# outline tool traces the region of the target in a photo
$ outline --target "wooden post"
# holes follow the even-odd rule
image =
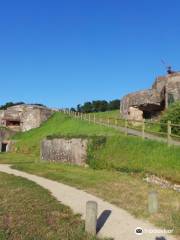
[[[168,121],[167,128],[167,138],[168,146],[172,145],[171,144],[171,121]]]
[[[145,120],[143,118],[142,123],[142,139],[146,138],[145,137]]]
[[[85,231],[89,233],[94,236],[96,235],[96,231],[97,219],[97,203],[94,201],[88,201],[86,204],[86,212],[85,227]]]
[[[89,113],[88,117],[89,123],[91,122],[91,118]]]
[[[128,133],[128,122],[126,118],[125,120],[125,134],[127,137]]]
[[[94,113],[94,125],[96,122],[96,118]]]
[[[118,124],[117,119],[115,119],[115,126],[119,125]]]
[[[110,119],[108,117],[108,128],[110,125]]]
[[[158,203],[157,192],[155,191],[150,191],[148,195],[148,210],[150,214],[157,213],[158,209]]]

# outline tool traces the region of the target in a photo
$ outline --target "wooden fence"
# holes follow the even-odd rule
[[[178,145],[180,145],[180,135],[174,133],[174,129],[180,129],[180,124],[174,124],[169,121],[167,123],[163,123],[152,121],[148,121],[143,119],[142,121],[134,120],[129,120],[120,118],[104,117],[98,116],[98,114],[92,114],[94,113],[87,114],[85,113],[75,112],[67,110],[60,110],[60,111],[73,117],[76,119],[79,119],[87,121],[90,123],[103,125],[109,127],[115,128],[121,130],[126,135],[130,134],[131,135],[141,136],[142,139],[148,138],[149,139],[159,140],[165,142],[169,145],[173,144]]]

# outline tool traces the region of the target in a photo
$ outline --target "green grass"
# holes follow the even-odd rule
[[[153,186],[143,181],[143,177],[141,175],[125,173],[109,170],[94,170],[90,168],[85,168],[66,164],[50,163],[23,163],[19,164],[15,164],[14,168],[31,173],[51,179],[82,189],[101,198],[126,210],[135,216],[135,217],[147,219],[151,222],[158,226],[170,229],[174,228],[174,234],[180,235],[180,194],[172,190],[162,189],[157,186]],[[147,206],[148,202],[148,192],[153,189],[157,191],[160,205],[158,214],[149,215]]]
[[[29,131],[24,133],[20,133],[13,137],[14,140],[17,140],[16,149],[17,152],[29,153],[34,154],[38,156],[39,155],[40,145],[40,141],[47,136],[55,134],[58,135],[85,135],[89,136],[100,135],[104,135],[108,136],[117,134],[116,130],[109,129],[103,126],[96,125],[90,124],[84,121],[76,120],[72,119],[72,118],[61,113],[55,113],[51,118],[40,127],[36,129],[33,129]]]
[[[106,118],[104,119],[109,118],[120,118],[120,110],[111,110],[113,111],[99,112],[89,114],[92,116],[94,115],[99,118]]]
[[[103,169],[114,169],[118,171],[132,173],[130,172],[143,173],[141,174],[150,173],[168,179],[175,182],[180,183],[180,147],[169,147],[165,144],[147,140],[144,141],[139,138],[133,137],[127,136],[129,137],[117,136],[112,136],[107,138],[107,140],[104,146],[94,150],[92,145],[93,156],[92,160],[89,161],[91,166],[94,168]]]
[[[180,183],[180,147],[168,147],[166,144],[148,140],[142,140],[141,138],[129,136],[125,136],[117,130],[103,126],[98,125],[84,121],[74,119],[61,113],[57,113],[39,128],[23,133],[17,134],[14,138],[17,142],[16,147],[16,151],[22,153],[27,153],[32,155],[38,160],[39,156],[41,140],[49,135],[53,135],[54,134],[62,136],[77,136],[81,135],[92,136],[106,136],[106,143],[98,147],[91,146],[90,148],[88,161],[91,167],[96,168],[114,169],[120,171],[144,173],[151,173],[168,179],[175,182]]]
[[[71,210],[67,207],[59,203],[56,199],[52,197],[48,191],[43,189],[34,183],[25,179],[2,173],[0,173],[0,240],[15,240],[19,239],[28,240],[81,240],[95,240],[96,238],[89,235],[84,232],[84,224],[79,215],[74,215]]]
[[[148,140],[142,140],[141,138],[123,135],[118,130],[94,124],[72,118],[61,113],[57,113],[39,128],[28,132],[19,134],[14,137],[17,141],[15,148],[16,152],[7,154],[0,154],[0,163],[12,163],[16,168],[65,183],[87,191],[107,200],[112,203],[127,210],[137,217],[145,218],[159,226],[169,228],[174,228],[176,234],[180,235],[180,221],[179,208],[180,198],[179,194],[171,190],[163,189],[149,185],[143,181],[144,173],[149,173],[164,177],[178,183],[180,182],[180,148],[176,147],[169,147],[165,144]],[[88,161],[91,168],[85,168],[61,164],[49,163],[42,163],[39,159],[40,142],[43,138],[55,134],[62,136],[77,136],[81,135],[85,136],[105,136],[106,141],[101,142],[101,144],[94,143],[89,145],[88,154]],[[160,202],[160,210],[157,214],[150,216],[147,211],[147,198],[148,192],[152,187],[158,190]]]

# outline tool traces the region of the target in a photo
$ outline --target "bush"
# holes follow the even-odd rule
[[[180,101],[175,103],[174,103],[169,106],[169,107],[164,113],[161,118],[160,122],[163,124],[168,123],[166,122],[170,121],[174,124],[180,124]],[[172,133],[178,135],[180,135],[180,127],[172,127]],[[161,125],[161,129],[163,132],[167,132],[167,125]]]

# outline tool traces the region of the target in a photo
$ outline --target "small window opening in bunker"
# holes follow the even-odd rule
[[[2,143],[1,148],[1,152],[7,152],[7,145],[9,144],[5,143]]]
[[[16,120],[7,120],[6,122],[6,126],[20,126],[20,121]]]

